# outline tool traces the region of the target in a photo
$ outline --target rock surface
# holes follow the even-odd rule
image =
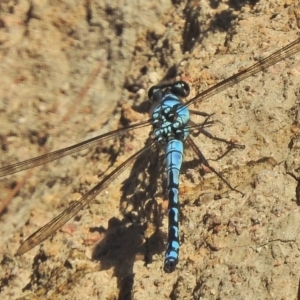
[[[300,177],[299,80],[300,52],[293,56],[191,108],[214,114],[215,124],[207,129],[213,135],[245,145],[244,150],[234,149],[224,156],[226,145],[201,135],[193,138],[209,162],[233,186],[245,195],[230,190],[215,174],[207,172],[202,178],[201,166],[190,149],[186,150],[180,185],[181,198],[180,261],[174,274],[165,274],[162,269],[167,230],[167,207],[163,161],[156,152],[148,153],[128,168],[87,207],[48,240],[20,257],[13,257],[21,242],[96,185],[102,178],[144,145],[151,129],[143,128],[100,143],[97,148],[80,152],[32,170],[2,178],[0,182],[1,215],[0,224],[0,299],[299,299],[300,261],[300,221],[298,181]],[[192,96],[263,58],[296,39],[300,26],[300,6],[295,0],[253,1],[121,1],[36,1],[5,1],[0,1],[0,107],[1,117],[0,140],[0,165],[4,166],[71,145],[132,123],[148,119],[147,89],[163,79],[181,78],[190,84]],[[201,122],[201,118],[195,115],[194,122]]]

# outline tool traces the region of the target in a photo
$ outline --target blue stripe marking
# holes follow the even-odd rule
[[[182,103],[179,97],[173,94],[177,91],[181,95],[187,96],[189,90],[186,83],[178,82],[173,85],[166,85],[161,88],[157,86],[153,87],[150,97],[153,101],[158,102],[152,113],[153,128],[153,132],[157,141],[166,144],[166,159],[167,181],[168,198],[169,202],[168,209],[168,241],[165,255],[164,268],[165,272],[173,272],[178,262],[179,248],[179,178],[183,157],[183,142],[188,136],[189,132],[188,125],[190,118],[189,111]]]

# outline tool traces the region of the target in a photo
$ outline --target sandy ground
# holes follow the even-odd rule
[[[181,177],[181,194],[180,261],[174,273],[165,274],[162,269],[167,227],[164,167],[156,152],[149,153],[128,168],[87,207],[48,240],[20,257],[14,256],[21,242],[32,233],[77,200],[112,170],[143,146],[151,128],[141,129],[101,143],[97,148],[83,151],[32,170],[2,178],[0,182],[1,215],[0,224],[0,299],[300,299],[300,222],[298,177],[300,150],[299,125],[300,53],[283,61],[192,108],[211,113],[216,123],[208,129],[211,134],[246,145],[244,150],[235,149],[216,161],[226,150],[226,145],[209,139],[201,135],[193,139],[209,161],[231,184],[243,192],[244,196],[230,189],[211,172],[201,176],[202,170],[191,150],[187,149]],[[0,1],[0,117],[0,165],[4,166],[71,145],[95,136],[148,118],[147,89],[163,79],[182,78],[190,84],[192,96],[248,66],[295,40],[300,27],[300,8],[296,0],[250,1],[95,1],[91,0],[79,1],[7,1]]]

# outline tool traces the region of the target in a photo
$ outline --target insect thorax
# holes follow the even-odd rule
[[[182,140],[182,141],[186,139],[189,133],[188,124],[190,117],[188,109],[181,103],[180,99],[176,96],[171,94],[166,94],[160,102],[160,104],[154,108],[152,115],[153,132],[155,137],[157,141],[161,142],[166,143],[170,140],[175,139]]]

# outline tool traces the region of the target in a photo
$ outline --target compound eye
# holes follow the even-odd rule
[[[179,82],[175,82],[172,88],[172,93],[173,93],[177,96],[186,98],[184,97],[187,97],[189,95],[190,91],[189,85],[184,81],[177,81]]]
[[[158,86],[153,86],[149,89],[148,94],[148,96],[149,100],[153,102],[158,98],[160,97],[161,93],[161,88]]]

